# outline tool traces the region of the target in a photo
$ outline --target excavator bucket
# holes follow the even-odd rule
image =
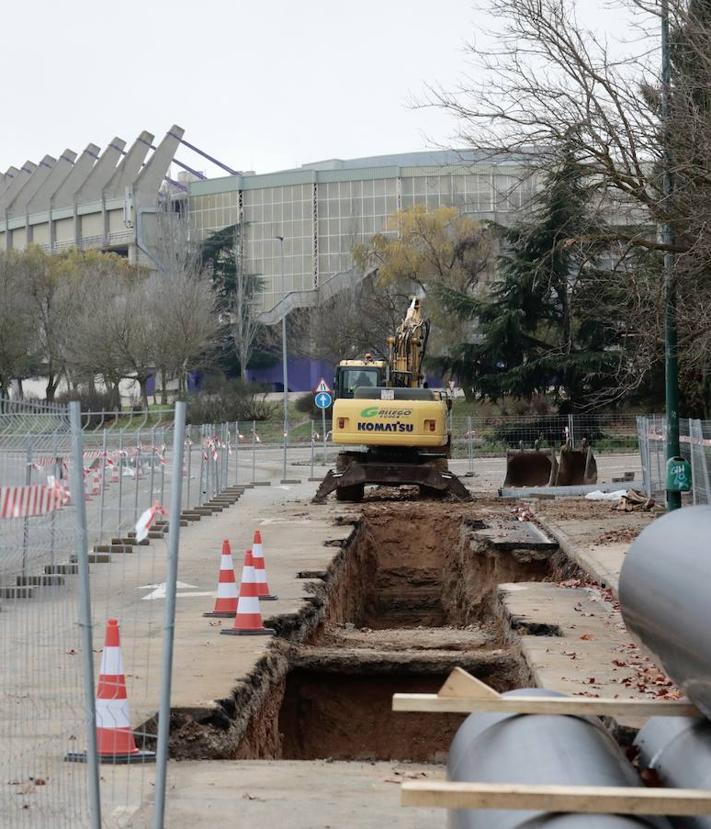
[[[518,487],[550,486],[555,485],[558,472],[558,466],[555,453],[552,449],[542,449],[528,450],[507,450],[506,461],[506,474],[503,488]]]
[[[590,446],[584,446],[579,449],[575,449],[569,444],[564,444],[560,451],[560,460],[557,479],[557,486],[569,486],[597,484],[597,470],[596,461]]]

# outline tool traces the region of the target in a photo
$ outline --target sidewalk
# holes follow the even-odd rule
[[[613,510],[610,502],[593,502],[580,498],[561,501],[532,501],[536,519],[546,531],[557,539],[564,553],[604,587],[609,587],[617,597],[618,592],[619,576],[627,550],[639,533],[660,515],[660,511],[624,513]]]

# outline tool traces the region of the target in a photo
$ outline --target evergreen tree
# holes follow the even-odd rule
[[[586,236],[593,220],[589,206],[591,191],[585,173],[568,147],[564,146],[557,166],[546,178],[528,219],[508,229],[497,227],[504,251],[499,258],[497,276],[485,301],[463,292],[443,290],[443,299],[454,313],[476,321],[474,341],[462,344],[451,356],[440,361],[440,367],[450,370],[473,392],[495,400],[507,395],[526,398],[553,389],[562,406],[576,408],[585,404],[587,395],[603,384],[620,359],[613,344],[615,326],[595,313],[595,250],[579,241]]]

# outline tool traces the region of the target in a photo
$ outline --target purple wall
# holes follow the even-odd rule
[[[308,392],[314,389],[322,377],[331,387],[334,376],[334,366],[330,362],[314,360],[307,358],[295,358],[288,361],[288,381],[289,391],[297,391]],[[272,385],[275,391],[283,391],[282,376],[282,366],[281,362],[276,365],[266,369],[250,369],[248,373],[250,381]]]

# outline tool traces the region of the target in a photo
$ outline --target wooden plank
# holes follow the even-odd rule
[[[500,695],[495,690],[460,667],[455,667],[443,685],[438,692],[437,696],[448,698],[499,699]]]
[[[401,805],[433,808],[472,809],[538,810],[554,812],[645,815],[711,815],[711,790],[675,789],[653,789],[629,787],[568,786],[420,781],[414,781],[401,784]]]
[[[683,701],[662,701],[627,699],[593,698],[580,696],[564,697],[504,697],[497,694],[496,697],[446,697],[434,694],[396,693],[393,697],[392,711],[404,712],[460,713],[489,712],[531,714],[545,714],[648,717],[653,716],[702,716],[693,704]]]

